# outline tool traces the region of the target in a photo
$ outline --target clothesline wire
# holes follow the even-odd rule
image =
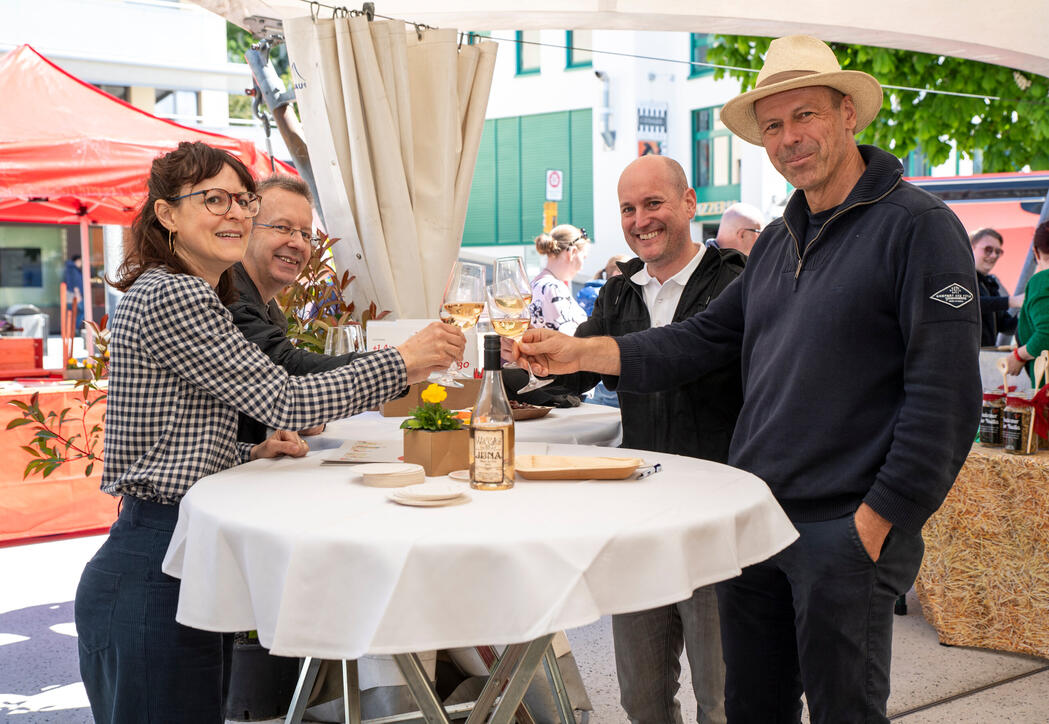
[[[482,37],[498,42],[512,43],[586,52],[604,55],[690,66],[741,72],[758,73],[758,69],[689,60],[683,60],[616,51],[605,50],[513,38],[507,38],[488,36],[475,32],[464,32],[467,36]],[[1047,100],[1007,98],[1000,96],[946,90],[882,84],[883,89],[906,92],[923,93],[990,101],[1004,101],[1012,103],[1043,103]],[[299,0],[307,5],[329,9],[335,14],[354,15],[362,15],[362,11],[350,10],[343,6],[328,5],[314,0]],[[400,22],[420,28],[433,30],[432,26],[373,13],[373,17]]]

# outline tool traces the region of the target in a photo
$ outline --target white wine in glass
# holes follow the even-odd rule
[[[530,326],[530,320],[523,299],[516,291],[512,283],[505,279],[487,288],[489,303],[489,314],[494,331],[501,336],[518,340]],[[519,393],[528,392],[545,386],[553,382],[553,379],[541,380],[535,377],[530,367],[526,366],[529,377],[528,383],[517,391]],[[508,313],[507,309],[520,311]],[[517,366],[508,364],[503,367]]]
[[[455,302],[451,303],[445,303],[442,308],[442,312],[441,317],[444,322],[449,323],[464,329],[471,328],[475,326],[484,308],[484,302]]]
[[[457,261],[453,266],[446,285],[439,314],[441,321],[458,327],[465,330],[475,326],[485,304],[485,267],[472,263]],[[463,387],[455,378],[458,372],[457,365],[453,363],[448,369],[440,373],[430,374],[429,381],[449,387]]]

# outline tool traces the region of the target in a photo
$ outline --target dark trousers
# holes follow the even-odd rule
[[[147,502],[125,495],[118,520],[112,526],[108,539],[84,569],[75,598],[75,622],[79,639],[80,671],[97,724],[153,724],[164,721],[174,724],[222,724],[232,649],[232,636],[189,628],[175,622],[180,581],[161,572],[161,567],[178,514],[178,506]]]
[[[794,724],[800,721],[802,690],[806,695],[812,724],[887,723],[886,706],[888,696],[894,599],[911,588],[923,555],[922,536],[891,529],[876,563],[872,561],[860,541],[852,515],[840,519],[814,523],[795,523],[801,538],[771,559],[748,567],[736,578],[717,584],[726,674],[726,711],[729,724]]]

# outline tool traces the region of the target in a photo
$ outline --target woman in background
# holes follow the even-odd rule
[[[1026,366],[1033,382],[1033,371],[1028,363],[1049,347],[1049,272],[1049,221],[1045,221],[1036,229],[1033,240],[1033,252],[1036,263],[1035,271],[1026,284],[1023,302],[1018,319],[1016,336],[1018,345],[1007,358],[1007,370],[1010,375],[1017,375]]]
[[[535,238],[536,250],[547,258],[546,266],[531,282],[533,297],[530,309],[532,327],[558,330],[565,334],[572,335],[579,324],[587,320],[588,315],[572,295],[571,282],[581,269],[590,247],[590,241],[585,231],[569,224],[563,224],[556,227],[548,234],[541,234]]]

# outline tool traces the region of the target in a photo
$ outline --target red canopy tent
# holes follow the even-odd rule
[[[251,142],[183,126],[154,116],[97,89],[62,70],[27,45],[21,45],[0,61],[0,222],[19,222],[82,225],[83,259],[88,260],[87,224],[130,224],[136,209],[146,195],[145,181],[153,159],[175,148],[180,141],[201,141],[226,150],[240,158],[259,177],[271,175],[271,159]],[[276,171],[295,174],[291,167],[276,160]],[[88,264],[84,263],[84,289],[89,291]],[[91,320],[89,304],[85,310],[87,320]]]

